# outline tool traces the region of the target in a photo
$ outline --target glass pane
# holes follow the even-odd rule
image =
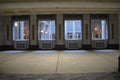
[[[65,20],[65,40],[77,40],[82,39],[82,35],[81,28],[82,27],[81,20]]]
[[[29,21],[14,21],[13,28],[13,40],[28,40],[29,38]]]
[[[108,39],[108,33],[107,35],[108,31],[107,27],[108,29],[107,21],[106,20],[98,19],[92,19],[91,22],[91,26],[92,30],[91,28],[92,32],[92,39],[98,39],[96,40],[104,39]]]
[[[66,28],[67,32],[72,32],[73,30],[73,23],[70,21],[66,21],[65,23],[67,30]]]
[[[55,20],[39,20],[38,23],[38,39],[41,40],[55,40]]]
[[[81,27],[82,25],[80,20],[76,20],[75,23],[75,27],[74,25],[75,29],[75,34],[74,35],[76,40],[79,39],[83,38],[82,37],[82,35],[81,30],[82,32]]]

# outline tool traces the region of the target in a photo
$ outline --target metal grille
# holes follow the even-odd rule
[[[102,42],[104,41],[100,42],[94,42],[94,48],[106,48],[106,44],[107,46],[106,42]]]
[[[96,44],[96,48],[104,48],[105,47],[103,42],[97,42]]]
[[[42,47],[40,48],[45,49],[52,49],[52,43],[42,43]]]
[[[27,49],[29,45],[27,42],[15,42],[14,47],[16,49]]]
[[[78,43],[69,43],[68,46],[69,49],[78,49],[79,47]]]
[[[79,40],[66,40],[65,43],[65,48],[70,49],[77,49],[81,48],[81,42],[83,41]]]

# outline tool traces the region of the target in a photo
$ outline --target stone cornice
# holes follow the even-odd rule
[[[120,12],[120,3],[116,3],[106,2],[102,3],[94,2],[44,2],[40,3],[34,2],[30,3],[32,2],[26,2],[24,3],[0,3],[0,14],[32,14],[47,13],[116,13]]]

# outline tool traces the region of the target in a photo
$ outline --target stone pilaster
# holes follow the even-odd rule
[[[119,23],[118,21],[119,25],[119,51],[118,64],[118,72],[120,72],[120,12],[118,16],[119,16]]]

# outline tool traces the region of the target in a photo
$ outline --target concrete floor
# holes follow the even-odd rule
[[[10,73],[27,74],[52,74],[73,73],[88,73],[105,72],[117,72],[118,68],[118,61],[119,51],[117,50],[71,50],[57,51],[51,50],[47,51],[43,50],[42,51],[38,50],[34,51],[1,51],[0,54],[0,73]]]

